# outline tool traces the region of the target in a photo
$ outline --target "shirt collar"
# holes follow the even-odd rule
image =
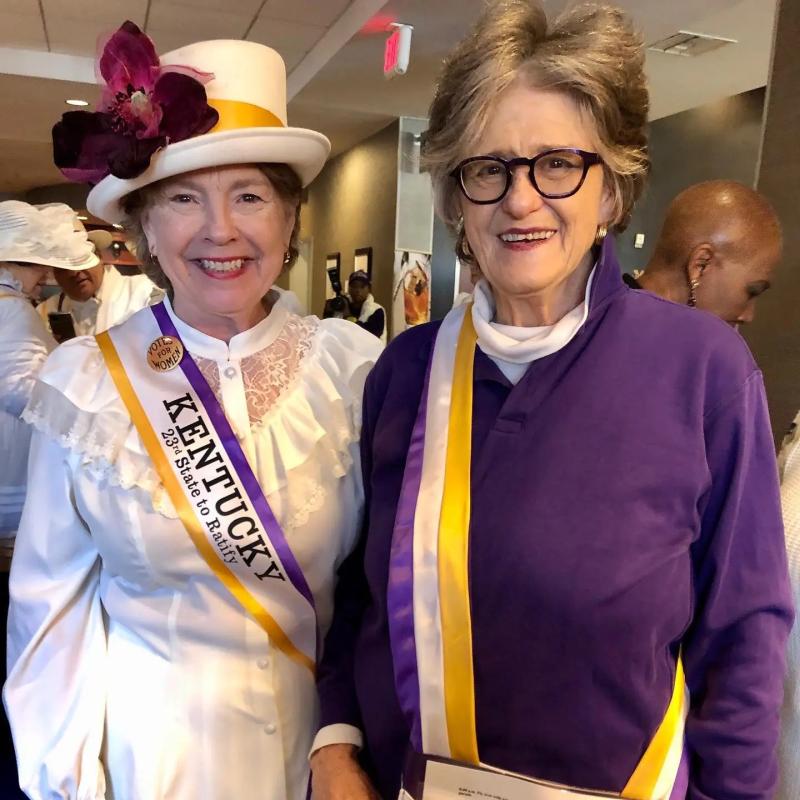
[[[474,381],[485,381],[494,382],[502,385],[510,390],[514,386],[511,382],[503,373],[495,362],[478,347],[476,349],[473,372]]]
[[[192,355],[220,362],[243,359],[262,350],[275,340],[283,328],[289,316],[287,311],[279,304],[275,304],[266,318],[247,330],[235,335],[227,342],[210,336],[190,326],[178,317],[171,305],[169,298],[165,297],[164,305],[182,341]]]
[[[109,265],[105,265],[103,278],[100,287],[94,297],[98,304],[101,304],[109,299],[113,294],[114,286],[118,279],[123,277],[115,268]]]
[[[616,253],[615,243],[612,235],[608,234],[602,243],[595,270],[589,300],[589,317],[596,313],[599,308],[604,307],[609,300],[617,294],[626,290],[622,278],[622,271]]]

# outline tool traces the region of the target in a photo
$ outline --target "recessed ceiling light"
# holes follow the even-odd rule
[[[65,101],[67,105],[83,107],[89,105],[89,102],[81,99],[68,99]]]
[[[88,217],[84,215],[78,215],[78,219],[81,221],[88,221]]]
[[[123,229],[123,225],[117,223],[113,223],[113,227],[116,229],[122,230]]]

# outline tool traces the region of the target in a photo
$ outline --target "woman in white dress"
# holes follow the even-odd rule
[[[146,800],[295,800],[307,796],[309,751],[316,728],[317,710],[313,675],[318,643],[329,625],[336,567],[353,546],[364,502],[358,464],[359,411],[363,382],[381,347],[375,338],[346,322],[294,316],[268,292],[276,278],[294,260],[301,190],[322,169],[330,143],[318,132],[286,127],[285,68],[276,51],[244,41],[202,42],[156,59],[152,44],[132,23],[125,23],[106,46],[99,68],[108,85],[98,113],[68,113],[54,130],[56,163],[68,177],[93,181],[88,210],[109,222],[127,222],[146,271],[169,292],[167,299],[95,338],[79,337],[61,346],[46,363],[25,416],[35,427],[31,455],[31,485],[11,580],[10,676],[5,689],[23,787],[31,798]]]
[[[64,203],[38,207],[19,201],[2,201],[0,205],[0,616],[5,621],[8,608],[8,572],[26,491],[30,427],[20,417],[30,397],[37,375],[49,353],[56,344],[32,306],[32,301],[38,298],[51,266],[75,269],[91,267],[98,261],[83,229],[76,230],[77,215]],[[4,717],[0,725],[0,797],[19,797],[10,735]],[[5,677],[5,639],[3,639],[2,668]]]
[[[0,472],[0,536],[6,549],[12,545],[24,500],[30,431],[20,416],[31,395],[36,376],[55,342],[35,312],[31,301],[38,300],[51,266],[80,269],[96,265],[98,260],[84,230],[75,230],[77,219],[75,212],[63,203],[39,207],[20,201],[0,201],[0,452],[4,453]]]

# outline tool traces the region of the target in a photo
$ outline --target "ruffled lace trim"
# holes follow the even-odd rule
[[[269,407],[260,406],[264,415],[252,425],[256,462],[254,468],[267,495],[280,491],[290,512],[283,525],[288,530],[301,526],[325,504],[325,484],[330,482],[330,476],[342,477],[351,469],[361,422],[361,399],[353,391],[350,374],[342,374],[341,363],[348,363],[367,374],[372,362],[364,357],[363,363],[335,337],[320,329],[316,320],[290,319],[305,326],[307,345],[293,375],[284,370],[271,379],[261,397],[271,397]],[[151,499],[153,509],[167,518],[178,518],[174,508],[119,397],[115,394],[100,408],[85,410],[78,407],[58,390],[39,380],[22,418],[67,449],[94,479],[127,490],[139,488]]]
[[[95,413],[80,409],[56,389],[40,381],[36,385],[22,418],[77,457],[79,463],[95,480],[128,490],[138,487],[151,497],[153,508],[164,516],[178,518],[174,508],[128,416],[113,409]]]

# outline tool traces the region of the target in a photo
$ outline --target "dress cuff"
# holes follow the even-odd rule
[[[363,735],[359,728],[348,724],[339,723],[328,725],[320,729],[313,742],[311,750],[309,754],[309,758],[317,751],[326,746],[337,744],[349,744],[354,746],[360,751],[363,747]]]

